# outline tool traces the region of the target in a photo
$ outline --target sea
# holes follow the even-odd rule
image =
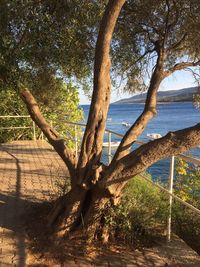
[[[192,102],[175,102],[171,103],[164,103],[158,104],[157,112],[157,116],[152,119],[149,123],[144,131],[138,139],[147,143],[149,140],[148,134],[157,133],[163,136],[167,134],[170,131],[175,131],[184,128],[192,126],[200,122],[200,109],[195,108]],[[129,128],[123,125],[126,123],[132,125],[143,110],[145,104],[137,104],[111,104],[109,108],[107,119],[107,124],[106,128],[113,131],[124,135]],[[169,174],[170,159],[165,159],[156,163],[149,168],[148,168],[147,172],[150,173],[154,180],[159,180],[165,183],[168,180]],[[186,152],[186,154],[200,159],[200,148],[198,147]],[[106,163],[108,160],[108,148],[103,148],[102,160]],[[85,115],[85,121],[87,121],[90,105],[82,105],[83,110]],[[112,141],[120,141],[120,138],[112,134]],[[108,141],[108,136],[106,133],[104,141]],[[116,148],[112,148],[112,154],[114,154]]]

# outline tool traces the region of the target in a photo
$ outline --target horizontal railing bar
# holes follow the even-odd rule
[[[0,118],[30,118],[30,115],[10,115],[8,116],[0,116]]]
[[[181,158],[186,161],[189,162],[200,165],[200,159],[185,155],[181,154],[180,155],[179,153],[178,158]]]
[[[110,133],[119,137],[123,137],[124,135],[113,131],[108,129],[105,129],[105,132]],[[76,125],[86,127],[86,124],[81,123],[77,123],[73,122],[65,121],[67,124]],[[140,144],[144,144],[145,142],[138,140],[134,143]]]
[[[186,202],[160,185],[154,182],[148,178],[141,174],[140,175],[141,177],[154,185],[158,188],[166,193],[171,196],[179,202],[186,206],[192,210],[199,215],[200,215],[200,210],[195,207],[192,205]],[[195,158],[181,154],[179,155],[178,155],[175,157],[181,158],[187,161],[188,162],[194,163],[200,165],[200,159]],[[0,116],[0,118],[30,118],[30,116],[28,115],[10,115],[6,116]],[[4,130],[21,129],[29,129],[33,127],[28,126],[30,127],[23,126],[25,127],[0,127],[0,130]],[[65,121],[65,123],[73,125],[77,125],[79,126],[86,127],[86,124],[73,122]],[[119,137],[123,137],[123,135],[121,134],[108,129],[105,130],[105,131]],[[146,143],[145,142],[138,140],[134,143],[141,144],[141,145]]]
[[[200,159],[195,158],[181,154],[180,154],[175,157],[181,158],[189,162],[194,163],[200,165]],[[123,137],[123,134],[118,133],[108,129],[107,129],[104,131],[110,133],[119,137]],[[74,125],[77,125],[86,127],[86,124],[81,123],[71,122],[66,121],[66,123]],[[138,144],[142,145],[146,143],[146,142],[140,140],[136,140],[135,143]]]
[[[9,130],[16,129],[29,129],[33,127],[28,126],[30,127],[23,126],[25,127],[0,127],[0,130],[8,130],[11,129]]]
[[[179,155],[178,155],[175,157],[181,158],[187,161],[188,162],[200,165],[200,159],[195,158],[181,154]],[[7,116],[0,116],[0,118],[30,118],[30,115],[9,115]],[[106,132],[122,138],[123,136],[123,134],[118,133],[114,131],[107,129],[105,129]],[[14,129],[18,129],[33,128],[31,127],[8,127],[1,127],[0,129],[5,130]],[[86,124],[82,123],[73,122],[62,120],[64,121],[68,124],[82,126],[82,127],[86,127]],[[135,143],[140,145],[145,144],[145,142],[140,140],[136,140]]]
[[[141,174],[140,175],[141,177],[147,181],[153,184],[154,186],[158,187],[158,188],[166,193],[171,196],[179,202],[186,206],[192,210],[197,214],[200,215],[200,210],[187,202],[186,202],[174,194],[169,192],[169,191],[160,185],[154,182],[148,178]]]
[[[123,137],[124,135],[121,134],[108,129],[104,130],[109,133],[113,134],[119,137]]]
[[[71,122],[63,120],[60,121],[63,121],[68,124],[81,126],[86,127],[86,124],[81,123]]]

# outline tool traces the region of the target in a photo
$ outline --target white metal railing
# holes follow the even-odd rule
[[[172,205],[173,199],[177,199],[176,200],[184,205],[200,216],[200,210],[195,207],[187,202],[183,200],[174,194],[173,193],[174,172],[175,168],[174,163],[175,159],[175,156],[172,156],[170,160],[169,186],[168,190],[162,186],[152,181],[152,180],[141,174],[140,175],[141,177],[151,183],[162,191],[163,191],[169,195],[169,214],[167,224],[167,240],[170,241],[171,237],[171,223],[172,209]],[[108,163],[110,163],[112,158],[112,135],[122,138],[123,138],[123,135],[121,134],[108,129],[104,130],[108,135]],[[74,125],[74,129],[75,135],[74,134],[75,148],[75,154],[77,158],[78,156],[78,137],[77,126],[86,127],[86,124],[67,121],[62,120],[67,124],[72,125]],[[188,156],[183,154],[180,154],[176,157],[182,159],[186,161],[200,166],[200,159]],[[36,140],[36,126],[34,122],[32,126],[16,127],[0,127],[0,130],[15,129],[33,128],[33,140]],[[23,116],[18,115],[20,116],[0,116],[0,118],[29,118],[31,117],[27,115]],[[145,144],[146,143],[140,140],[137,140],[135,143],[139,145]],[[53,126],[52,124],[51,122],[51,126]]]
[[[110,155],[109,151],[111,151],[111,136],[112,134],[118,137],[124,138],[123,137],[124,135],[108,129],[106,129],[105,132],[108,133],[108,155]],[[188,162],[193,163],[199,165],[200,165],[200,159],[189,156],[183,154],[179,154],[179,155],[175,157],[180,158]],[[76,126],[86,127],[86,124],[82,123],[71,122],[69,121],[65,121],[66,124],[74,125],[74,126],[78,125]],[[136,140],[136,142],[135,143],[139,145],[145,144],[145,142],[140,140]],[[76,130],[75,131],[76,133]]]
[[[0,130],[9,130],[24,129],[32,129],[33,136],[33,140],[36,140],[36,125],[34,121],[33,122],[30,116],[31,115],[8,115],[6,116],[0,116],[0,119],[7,119],[16,118],[18,119],[23,118],[27,118],[31,119],[32,122],[32,125],[30,126],[16,126],[4,127],[0,127]],[[41,134],[43,140],[43,133],[42,135]]]
[[[171,231],[172,211],[172,207],[173,199],[175,199],[179,202],[184,205],[188,208],[192,210],[192,211],[200,216],[200,210],[195,207],[187,202],[183,200],[174,194],[173,193],[174,174],[175,166],[175,156],[170,157],[169,178],[169,186],[168,190],[162,186],[154,182],[150,179],[141,174],[139,176],[151,183],[162,191],[168,194],[169,196],[169,213],[167,221],[167,241],[171,241]],[[121,134],[108,129],[104,130],[108,135],[108,163],[110,163],[112,158],[112,153],[111,155],[112,147],[111,145],[112,135],[114,135],[118,137],[123,138],[123,135]],[[200,159],[188,156],[183,154],[179,154],[176,158],[180,158],[186,161],[200,166]],[[81,123],[77,123],[66,121],[66,124],[74,125],[76,126],[77,125],[82,127],[86,127],[86,124]],[[139,145],[145,144],[145,142],[138,139],[135,143]],[[76,149],[78,148],[78,144],[76,144]],[[76,151],[76,155],[78,156],[78,151]],[[77,142],[77,140],[75,137],[75,142]],[[76,134],[76,128],[75,130],[75,136]]]

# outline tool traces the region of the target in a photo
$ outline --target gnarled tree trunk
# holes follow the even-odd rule
[[[157,96],[158,89],[163,79],[177,69],[185,68],[184,64],[175,65],[174,69],[165,70],[165,59],[167,51],[165,48],[165,38],[153,43],[155,44],[154,50],[157,55],[157,61],[150,82],[145,106],[142,114],[130,128],[125,135],[110,165],[104,166],[100,161],[102,150],[102,146],[110,97],[111,84],[110,79],[110,58],[109,53],[112,36],[117,19],[125,0],[110,0],[106,8],[101,24],[96,47],[94,75],[94,87],[91,106],[88,120],[82,143],[79,159],[77,161],[73,152],[69,149],[56,131],[50,127],[40,112],[37,102],[28,90],[21,90],[21,98],[25,103],[32,118],[45,135],[65,163],[69,171],[71,182],[71,189],[68,193],[57,200],[51,212],[48,217],[48,225],[53,229],[57,236],[62,237],[81,229],[91,238],[98,236],[101,232],[102,212],[106,204],[110,201],[114,203],[120,199],[122,190],[128,180],[144,170],[157,161],[169,156],[178,154],[187,150],[192,147],[200,146],[200,123],[194,126],[180,131],[172,132],[161,138],[143,145],[131,152],[128,150],[143,131],[149,121],[156,114]]]

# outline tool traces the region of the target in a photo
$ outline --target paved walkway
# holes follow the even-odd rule
[[[38,201],[49,200],[49,196],[54,192],[53,183],[57,176],[66,175],[66,168],[60,159],[47,143],[43,141],[32,142],[28,141],[21,141],[1,145],[0,148],[0,266],[25,266],[26,256],[26,241],[25,234],[23,230],[23,223],[20,218],[27,206],[34,201]]]
[[[66,169],[62,161],[58,156],[45,141],[19,141],[0,145],[0,267],[13,266],[21,267],[26,266],[107,266],[141,266],[145,267],[152,266],[181,266],[188,267],[192,266],[196,267],[200,266],[200,257],[182,242],[181,251],[182,259],[180,256],[180,248],[179,246],[180,240],[170,243],[170,246],[148,249],[141,251],[137,250],[132,253],[127,252],[123,253],[109,254],[99,258],[91,262],[76,259],[63,265],[35,265],[27,262],[26,235],[23,226],[22,215],[24,211],[31,203],[41,201],[48,200],[55,191],[54,183],[57,178],[66,175]],[[179,251],[179,255],[178,260],[176,257],[176,251]],[[162,252],[166,250],[166,254]]]

